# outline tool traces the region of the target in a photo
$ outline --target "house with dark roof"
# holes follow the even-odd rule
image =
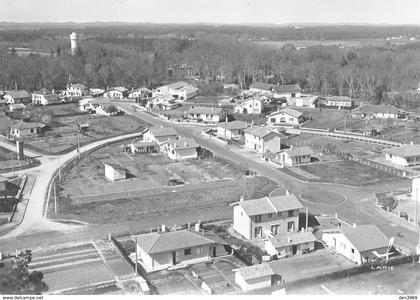
[[[166,231],[162,225],[162,231],[138,235],[133,238],[136,242],[138,257],[138,261],[147,272],[150,272],[164,269],[175,266],[184,266],[195,263],[207,261],[219,256],[228,255],[228,247],[225,241],[224,241],[211,231],[206,231],[195,228],[198,230],[188,230]]]
[[[143,141],[148,142],[155,142],[159,145],[161,145],[165,142],[171,139],[175,139],[179,135],[173,127],[151,127],[146,130],[143,135]]]
[[[328,97],[323,100],[322,99],[321,105],[327,107],[325,108],[344,109],[350,109],[354,108],[354,100],[348,97],[344,96],[330,96],[332,97]]]
[[[246,267],[232,270],[235,272],[235,283],[245,292],[270,287],[272,284],[272,278],[275,274],[268,264],[257,264],[259,265],[254,265]]]
[[[246,149],[254,151],[258,153],[278,153],[281,149],[281,136],[278,132],[266,127],[253,126],[244,130],[245,138],[245,147]]]
[[[287,98],[285,99],[292,98],[300,98],[302,90],[298,84],[288,84],[286,85],[274,85],[272,88],[274,97],[277,98]]]
[[[364,104],[360,104],[362,105],[352,110],[351,115],[353,118],[384,119],[397,119],[403,117],[403,112],[397,108],[391,105],[378,105]]]
[[[274,112],[268,115],[267,118],[266,124],[269,125],[298,125],[304,122],[305,120],[303,113],[300,112],[296,110],[288,108],[286,108],[279,111]]]
[[[8,104],[27,104],[31,102],[31,97],[30,93],[25,90],[20,90],[16,91],[7,91],[3,98],[7,101]]]
[[[234,107],[234,113],[245,114],[261,114],[263,109],[264,101],[261,97],[253,97],[238,101],[236,105]]]
[[[81,97],[87,95],[89,95],[89,90],[85,85],[76,83],[78,84],[73,84],[67,85],[66,90],[66,96],[71,97]]]
[[[226,118],[227,114],[226,110],[222,108],[206,107],[192,107],[191,109],[186,112],[185,113],[186,118],[197,121],[201,122],[210,123],[218,123]]]
[[[161,94],[163,95],[158,95],[154,97],[148,99],[146,105],[147,108],[162,110],[171,110],[177,108],[181,106],[182,105],[174,100],[176,100],[172,95],[168,94]]]
[[[245,122],[238,120],[233,120],[235,121],[226,122],[222,122],[218,124],[217,131],[217,135],[222,138],[228,140],[237,140],[244,136],[244,130],[248,128],[248,124]]]
[[[122,180],[127,178],[127,174],[128,170],[124,167],[114,162],[112,162],[106,161],[105,163],[104,161],[105,177],[108,179],[112,181],[117,181]]]
[[[22,138],[35,137],[42,132],[42,128],[46,125],[40,123],[26,122],[21,122],[23,121],[12,124],[10,127],[10,132],[9,136],[12,138]]]
[[[390,162],[399,166],[406,167],[420,164],[420,145],[415,144],[411,145],[404,145],[400,147],[390,148],[383,151],[385,154],[385,159]]]
[[[183,160],[188,159],[197,158],[198,154],[197,152],[199,145],[191,138],[182,137],[178,137],[175,139],[169,139],[161,146],[162,152],[166,153],[170,159],[177,160]]]
[[[105,98],[112,99],[123,99],[128,97],[129,91],[127,88],[123,87],[113,87],[105,92],[103,95]]]
[[[249,91],[258,93],[267,92],[267,91],[270,92],[273,90],[273,85],[271,84],[259,82],[254,82],[256,83],[251,84],[249,88]]]
[[[276,236],[298,231],[299,227],[299,210],[304,207],[292,193],[287,195],[247,200],[241,200],[234,206],[233,217],[234,220],[233,229],[245,238],[249,240],[260,239],[266,238],[268,236]]]
[[[326,244],[328,246],[347,258],[358,264],[363,264],[377,259],[388,252],[389,239],[377,226],[372,224],[364,225],[355,225],[344,228],[327,230],[323,231],[322,239]]]
[[[309,147],[305,146],[303,147],[291,147],[282,151],[278,154],[277,160],[281,162],[283,165],[292,166],[303,164],[305,163],[309,163],[313,154],[313,152]]]
[[[32,103],[36,105],[48,105],[61,103],[61,102],[57,93],[56,95],[53,91],[43,88],[43,89],[36,91],[35,90],[32,94]]]

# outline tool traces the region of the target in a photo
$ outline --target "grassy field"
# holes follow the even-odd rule
[[[264,46],[268,46],[272,47],[281,48],[286,45],[291,44],[298,48],[316,46],[341,46],[347,48],[351,48],[365,46],[371,46],[384,45],[387,41],[384,39],[373,38],[375,39],[363,39],[341,40],[294,40],[272,41],[254,41],[258,44]]]
[[[85,202],[78,204],[69,203],[65,203],[59,214],[53,214],[53,208],[51,204],[50,209],[50,217],[66,219],[73,219],[86,222],[100,224],[107,224],[118,223],[137,220],[143,216],[154,216],[158,217],[167,213],[193,212],[202,209],[221,207],[231,208],[228,204],[238,200],[244,192],[244,188],[243,180],[236,180],[216,181],[212,182],[162,188],[147,192],[126,194],[117,199],[106,201]],[[246,179],[245,190],[246,198],[256,198],[266,196],[278,186],[275,183],[264,177],[252,177]]]
[[[301,166],[302,169],[319,177],[323,180],[331,182],[353,185],[364,185],[391,179],[396,178],[396,177],[386,172],[367,166],[361,164],[357,162],[348,160],[344,161],[340,161],[327,163],[306,165]]]

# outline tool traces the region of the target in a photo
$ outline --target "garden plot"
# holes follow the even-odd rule
[[[175,295],[179,294],[190,295],[202,295],[205,293],[185,277],[181,271],[173,270],[174,271],[163,270],[163,271],[152,273],[146,276],[150,283],[155,287],[158,294],[165,295]]]

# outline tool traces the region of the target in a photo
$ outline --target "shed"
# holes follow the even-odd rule
[[[112,181],[116,181],[126,179],[127,177],[127,169],[121,166],[114,163],[108,162],[104,162],[105,170],[105,177],[110,180]]]
[[[234,270],[235,272],[235,283],[240,286],[243,291],[249,291],[264,288],[270,287],[272,284],[272,280],[274,273],[270,266],[266,264],[258,264],[260,265],[255,265]]]

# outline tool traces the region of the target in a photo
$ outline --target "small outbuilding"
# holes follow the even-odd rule
[[[274,272],[269,265],[265,264],[260,264],[238,269],[233,270],[235,273],[235,283],[240,286],[242,290],[246,292],[249,291],[264,288],[270,287],[272,284]]]
[[[104,162],[105,170],[105,177],[110,180],[113,181],[117,181],[122,180],[127,178],[127,169],[121,166],[114,163],[108,162]]]

